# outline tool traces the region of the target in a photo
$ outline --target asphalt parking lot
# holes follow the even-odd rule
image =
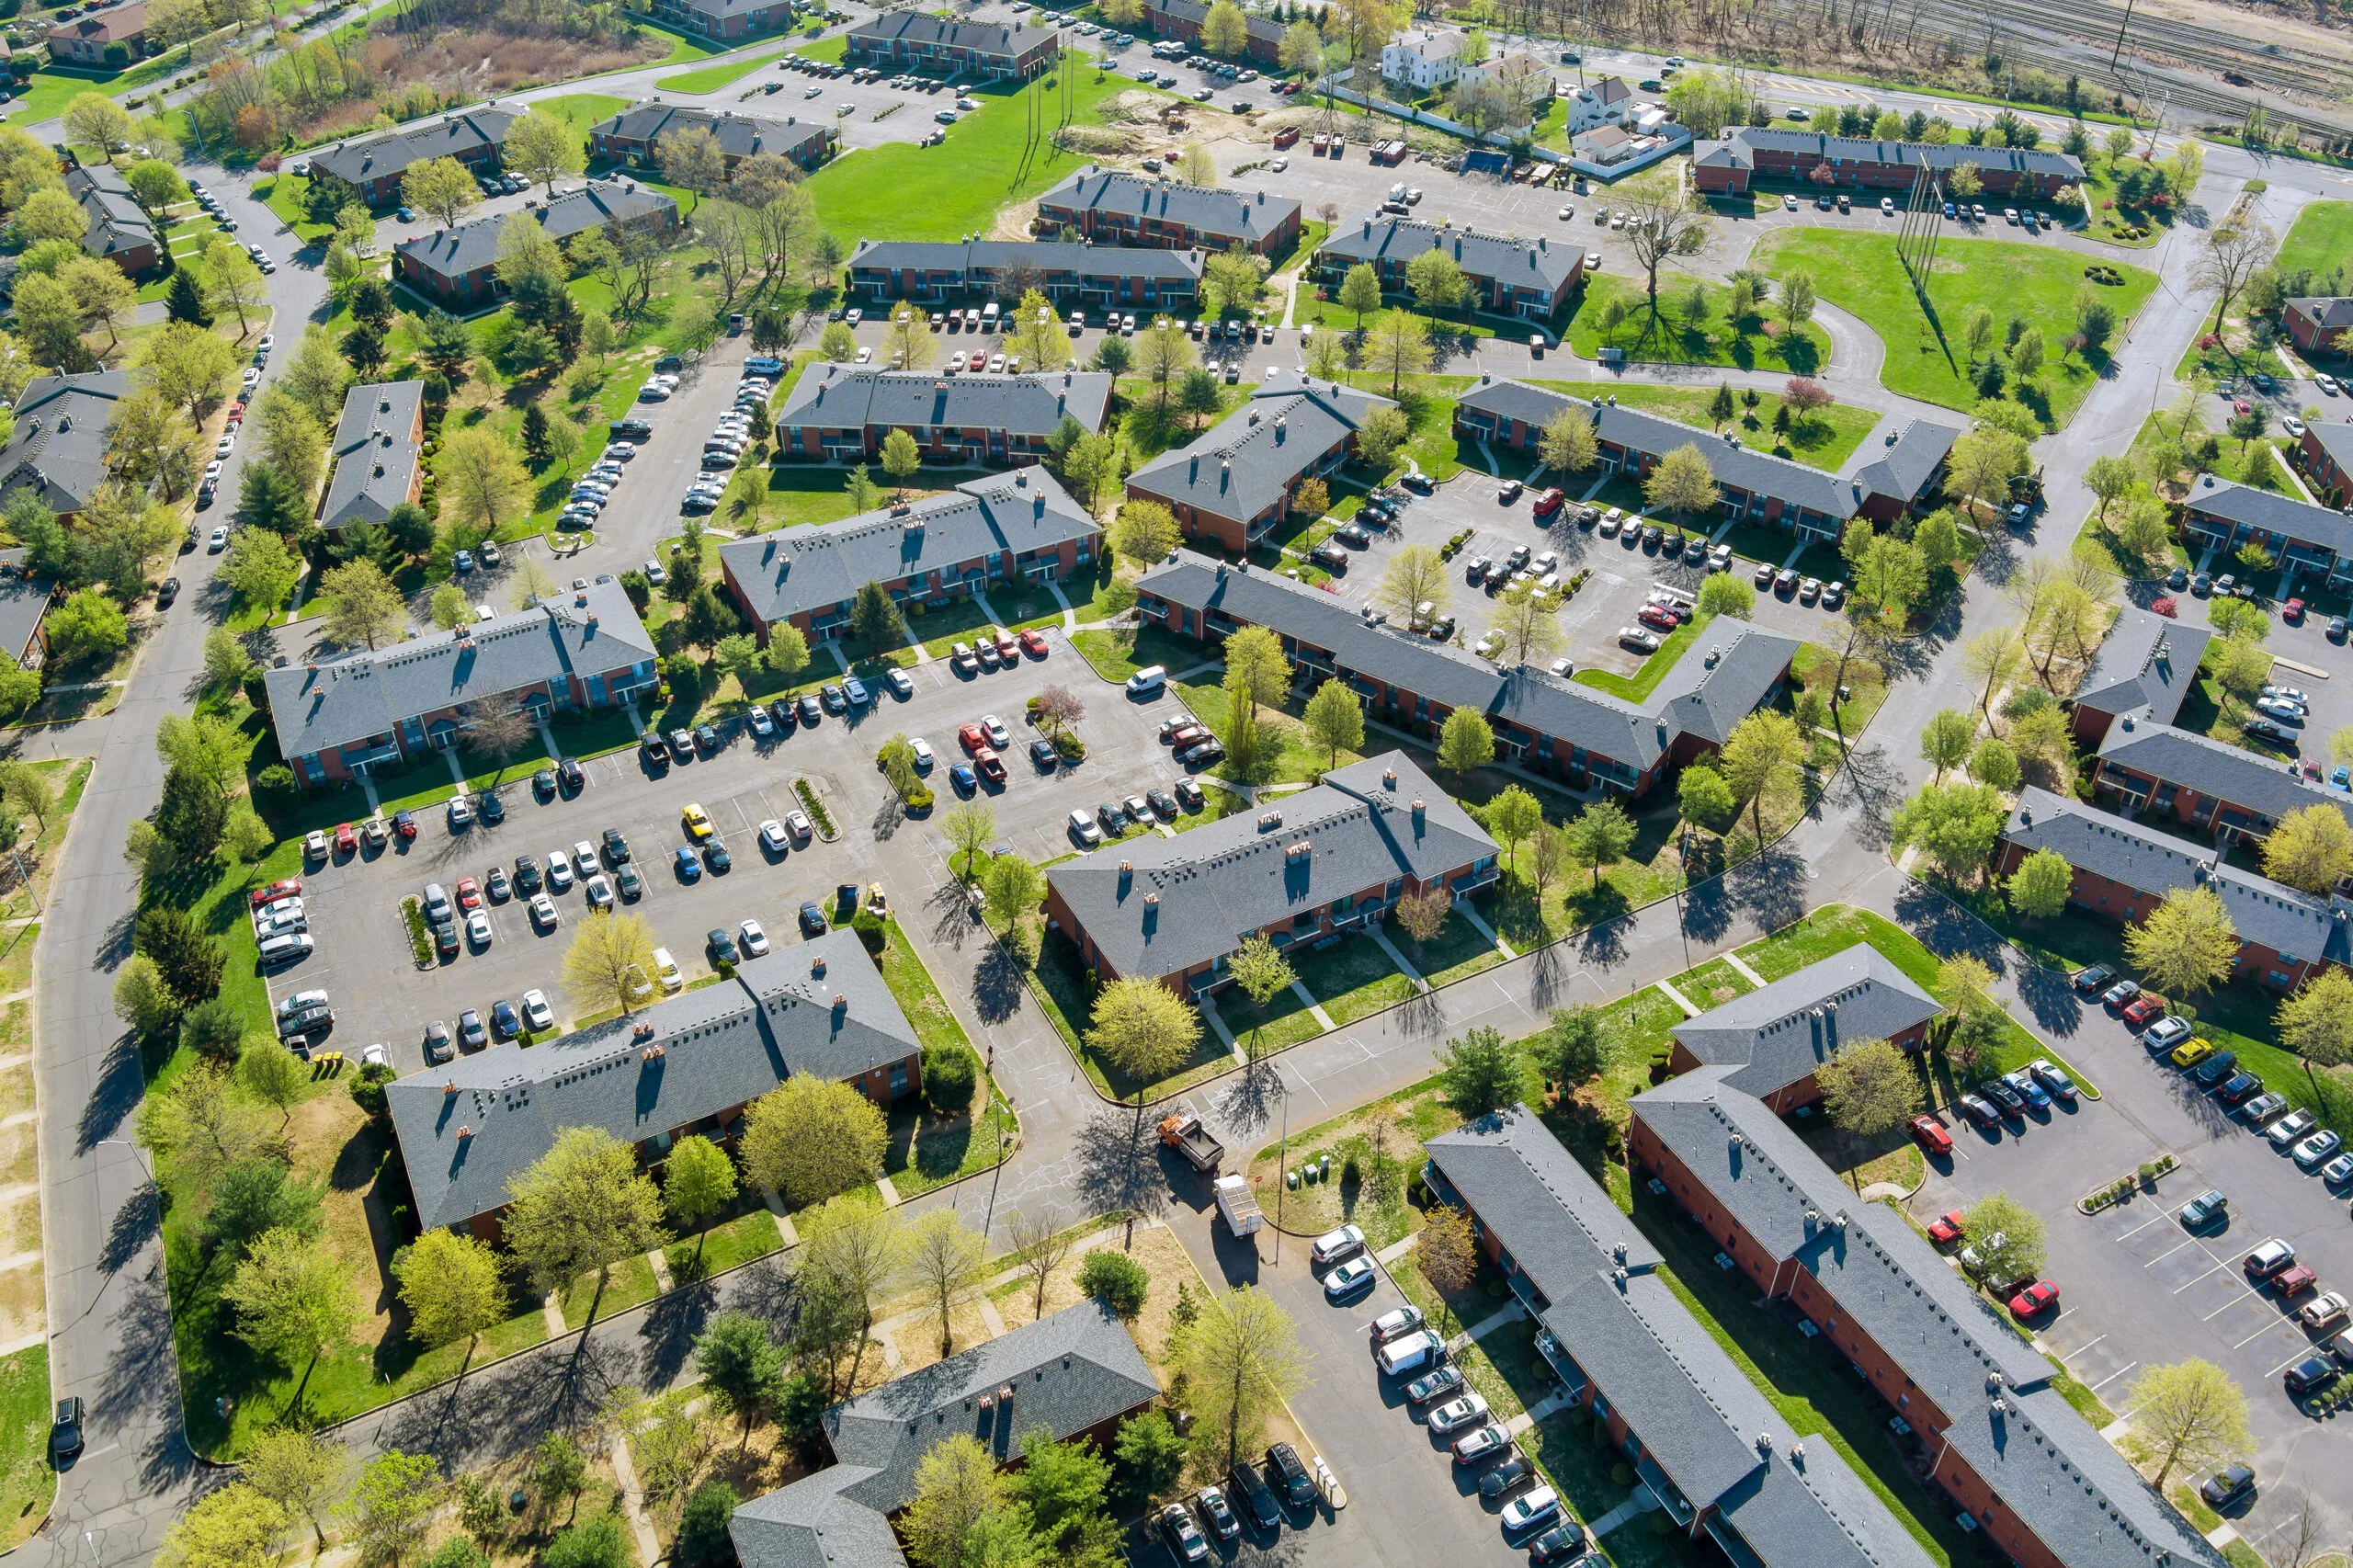
[[[1504,1502],[1479,1495],[1475,1468],[1454,1466],[1445,1440],[1420,1430],[1425,1416],[1406,1404],[1402,1384],[1381,1377],[1370,1358],[1369,1325],[1375,1318],[1407,1303],[1386,1273],[1378,1273],[1370,1289],[1336,1306],[1326,1300],[1303,1240],[1285,1238],[1277,1262],[1272,1231],[1238,1242],[1213,1215],[1206,1185],[1187,1171],[1176,1174],[1178,1201],[1167,1216],[1199,1267],[1213,1280],[1264,1289],[1292,1316],[1313,1360],[1308,1386],[1290,1402],[1304,1437],[1299,1451],[1310,1464],[1320,1452],[1342,1485],[1348,1506],[1293,1517],[1281,1532],[1313,1568],[1379,1562],[1386,1568],[1423,1568],[1437,1562],[1454,1568],[1526,1568],[1525,1541],[1506,1542],[1496,1517]],[[1172,1556],[1155,1536],[1132,1556],[1139,1568],[1176,1568]]]
[[[2269,1496],[2300,1485],[2325,1496],[2340,1486],[2341,1456],[2314,1438],[2314,1422],[2286,1396],[2279,1373],[2317,1343],[2295,1323],[2294,1306],[2249,1285],[2240,1266],[2246,1253],[2269,1236],[2285,1237],[2320,1275],[2318,1290],[2353,1290],[2353,1248],[2345,1200],[2227,1111],[2189,1075],[2154,1057],[2102,1006],[2037,996],[2030,1010],[2103,1096],[1987,1134],[1954,1118],[1955,1158],[1933,1163],[1927,1182],[1907,1207],[1921,1221],[2001,1190],[2033,1208],[2048,1228],[2047,1274],[2062,1287],[2060,1310],[2031,1324],[2039,1342],[2121,1415],[2130,1415],[2128,1392],[2139,1369],[2199,1356],[2228,1369],[2246,1391],[2257,1445],[2256,1466],[2264,1494],[2234,1522],[2254,1540],[2280,1522],[2268,1513]],[[2074,1200],[2162,1152],[2173,1152],[2181,1167],[2160,1180],[2158,1190],[2087,1218]],[[2176,1218],[2183,1204],[2211,1187],[2229,1197],[2225,1217],[2194,1236]]]
[[[510,1000],[535,987],[546,991],[560,1020],[575,1015],[560,976],[572,925],[588,911],[583,884],[553,893],[563,924],[551,932],[534,931],[524,899],[488,903],[494,941],[417,972],[399,901],[437,881],[454,896],[456,881],[529,856],[540,862],[617,826],[627,838],[645,892],[627,911],[644,915],[688,979],[709,972],[705,933],[756,917],[779,948],[801,940],[795,915],[804,901],[831,909],[837,885],[881,881],[902,917],[948,884],[949,846],[937,817],[958,801],[946,772],[961,757],[958,725],[996,714],[1015,736],[1005,785],[981,793],[996,813],[998,840],[1035,862],[1072,853],[1068,812],[1170,783],[1180,774],[1157,740],[1161,718],[1183,710],[1172,693],[1141,703],[1099,677],[1051,631],[1049,656],[1006,670],[960,677],[944,660],[912,668],[913,698],[877,693],[876,707],[854,724],[835,714],[778,740],[756,744],[741,719],[723,725],[719,753],[656,772],[633,749],[585,762],[587,784],[575,797],[537,800],[526,763],[499,790],[506,818],[451,834],[441,808],[418,812],[415,841],[305,870],[305,901],[318,949],[311,959],[268,978],[273,1001],[298,990],[328,989],[339,1023],[324,1044],[350,1055],[381,1040],[403,1073],[422,1068],[425,1024]],[[1088,709],[1075,728],[1090,745],[1086,760],[1042,776],[1029,760],[1025,699],[1054,683],[1069,686]],[[938,798],[930,822],[904,820],[872,758],[890,734],[899,732],[928,740],[938,758],[930,778]],[[814,783],[843,836],[833,845],[815,839],[772,858],[757,844],[757,824],[798,808],[792,779],[804,775]],[[689,801],[705,807],[732,856],[733,870],[682,883],[672,863],[686,840],[679,812]]]

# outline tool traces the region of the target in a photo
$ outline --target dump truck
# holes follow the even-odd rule
[[[1393,139],[1376,143],[1371,152],[1371,161],[1377,165],[1394,165],[1403,163],[1407,153],[1407,144],[1402,140]]]
[[[1181,1113],[1165,1118],[1159,1125],[1159,1137],[1165,1144],[1178,1151],[1198,1172],[1213,1173],[1221,1162],[1223,1152],[1222,1145],[1207,1131],[1198,1116]]]
[[[1237,1174],[1219,1177],[1214,1186],[1216,1205],[1236,1239],[1254,1235],[1264,1225],[1264,1217],[1245,1178]]]

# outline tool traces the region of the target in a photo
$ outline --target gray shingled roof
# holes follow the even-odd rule
[[[0,550],[0,658],[19,661],[38,631],[56,585],[49,579],[28,576],[22,569],[29,551],[22,547]]]
[[[2353,520],[2342,513],[2277,492],[2248,486],[2208,473],[2198,478],[2183,504],[2187,507],[2237,524],[2244,524],[2292,540],[2316,545],[2331,551],[2339,560],[2353,558]]]
[[[355,185],[403,172],[415,163],[472,152],[485,146],[502,151],[507,130],[521,112],[489,104],[404,126],[379,136],[347,142],[309,154],[313,166]]]
[[[1403,752],[1392,752],[1325,773],[1323,783],[1269,804],[1280,825],[1262,828],[1258,815],[1244,812],[1176,837],[1148,836],[1102,848],[1049,869],[1048,879],[1111,968],[1123,976],[1175,974],[1233,951],[1244,937],[1336,899],[1397,879],[1430,880],[1496,854],[1495,843],[1457,802],[1428,779]],[[1290,853],[1302,842],[1312,847],[1304,856]]]
[[[947,494],[831,523],[760,535],[722,545],[721,559],[758,619],[772,623],[803,612],[847,603],[868,582],[892,582],[921,573],[947,572],[996,551],[1027,552],[1096,535],[1100,526],[1041,467],[1029,466],[961,483]]]
[[[496,265],[501,230],[508,221],[536,222],[558,241],[618,223],[668,215],[675,223],[677,205],[670,196],[626,179],[594,181],[538,208],[480,219],[469,223],[413,237],[397,247],[398,254],[414,256],[426,270],[451,278]]]
[[[31,489],[52,511],[78,512],[107,477],[105,460],[115,403],[131,391],[130,376],[119,369],[40,377],[29,382],[15,404],[14,429],[5,449],[0,449],[0,504],[21,489]]]
[[[2197,679],[2200,663],[2211,637],[2208,631],[2127,605],[2110,629],[2074,699],[2076,706],[2114,715],[2146,707],[2154,721],[2170,724]]]
[[[2084,167],[2075,157],[2054,150],[1972,145],[1958,142],[1946,144],[1843,137],[1817,131],[1743,127],[1732,132],[1723,142],[1702,142],[1702,151],[1728,144],[1753,163],[1754,151],[1761,149],[1848,163],[1900,164],[1913,167],[1924,161],[1941,174],[1968,162],[1984,170],[2009,170],[2034,176],[2054,176],[2071,184],[2083,180]]]
[[[884,13],[850,29],[851,40],[904,40],[909,43],[953,47],[1015,57],[1059,37],[1053,29],[1025,25],[1015,26],[980,21],[962,21],[906,10]]]
[[[2341,470],[2353,471],[2353,423],[2316,423],[2307,426],[2316,442]]]
[[[1154,8],[1165,11],[1176,18],[1189,21],[1198,27],[1205,18],[1210,7],[1200,0],[1154,0]],[[1249,38],[1279,44],[1287,26],[1271,16],[1245,12]]]
[[[2323,802],[2339,807],[2353,823],[2353,796],[2302,778],[2293,766],[2201,734],[2161,723],[2136,710],[2120,715],[2101,741],[2098,755],[2103,764],[2110,763],[2147,778],[2174,784],[2277,821],[2303,807]]]
[[[710,131],[727,157],[742,158],[762,153],[792,156],[808,142],[828,139],[832,129],[819,122],[801,123],[795,115],[779,120],[690,106],[665,104],[657,98],[641,102],[592,127],[589,134],[654,143],[662,138],[696,129]]]
[[[654,659],[652,640],[619,584],[601,584],[577,594],[451,631],[441,631],[373,651],[357,650],[333,660],[271,669],[267,674],[272,715],[282,755],[291,759],[390,734],[401,720],[550,682],[561,691],[566,672],[586,676],[627,670]]]
[[[1753,710],[1788,665],[1802,642],[1724,616],[1710,622],[1704,641],[1694,644],[1640,706],[1583,685],[1525,667],[1506,672],[1461,649],[1367,622],[1335,597],[1290,579],[1180,551],[1137,581],[1140,593],[1199,611],[1211,611],[1270,630],[1330,656],[1340,669],[1407,690],[1450,707],[1470,708],[1643,769],[1665,756],[1677,736],[1688,732],[1721,744],[1733,726]]]
[[[1097,245],[1087,240],[1057,239],[1025,241],[980,240],[946,242],[863,240],[847,263],[854,273],[862,268],[959,272],[1030,267],[1050,278],[1065,271],[1079,277],[1133,277],[1198,283],[1203,273],[1204,256],[1199,250],[1142,246]]]
[[[95,256],[106,256],[157,243],[153,225],[119,171],[113,165],[102,164],[76,166],[65,175],[66,189],[82,206],[87,221],[85,249]]]
[[[1012,375],[979,373],[945,375],[931,370],[894,371],[846,363],[820,362],[807,366],[775,415],[776,426],[856,429],[868,426],[978,428],[1043,437],[1053,431],[1067,415],[1093,432],[1101,426],[1112,391],[1113,376],[1099,371],[1072,370]]]
[[[2285,304],[2311,319],[2322,329],[2333,332],[2353,327],[2353,297],[2341,296],[2330,297],[2307,296],[2290,299]]]
[[[323,528],[335,528],[357,522],[381,524],[394,507],[406,501],[420,459],[420,448],[409,438],[420,414],[425,382],[414,381],[393,383],[366,383],[353,386],[347,392],[334,439],[335,464],[319,521]]]
[[[1914,418],[1877,449],[1863,447],[1849,460],[1851,474],[1868,494],[1888,496],[1908,506],[1920,496],[1938,473],[1961,433],[1958,427]]]
[[[1940,1014],[1941,1005],[1869,944],[1858,944],[1672,1028],[1671,1032],[1701,1063],[1733,1067],[1727,1084],[1763,1098],[1813,1073],[1845,1043],[1893,1038]]]
[[[1747,1551],[1769,1568],[1923,1568],[1928,1560],[1901,1523],[1826,1443],[1806,1448],[1708,1330],[1655,1272],[1661,1256],[1606,1192],[1524,1105],[1429,1141],[1427,1152],[1441,1175],[1548,1300],[1540,1320],[1690,1503],[1718,1508]]]
[[[1374,409],[1390,405],[1390,400],[1286,369],[1268,376],[1236,410],[1182,449],[1173,449],[1135,470],[1128,483],[1173,505],[1188,506],[1211,516],[1248,522],[1270,506],[1335,445],[1352,436]]]
[[[2353,964],[2353,945],[2347,924],[2353,903],[2338,897],[2312,895],[2224,864],[2205,847],[2131,820],[2040,789],[2024,790],[2003,835],[2029,851],[2048,848],[2063,856],[2071,866],[2093,872],[2120,885],[2155,895],[2206,884],[2220,896],[2240,937],[2263,944],[2295,960],[2326,957],[2341,964]]]
[[[1583,248],[1565,243],[1558,253],[1549,249],[1549,235],[1532,241],[1491,234],[1464,227],[1448,228],[1418,220],[1369,210],[1353,215],[1336,225],[1317,254],[1320,266],[1327,260],[1343,267],[1360,262],[1393,261],[1401,267],[1427,250],[1445,249],[1466,274],[1512,286],[1556,290],[1568,283],[1583,261]]]
[[[1038,198],[1040,208],[1049,205],[1187,224],[1204,233],[1239,237],[1254,243],[1264,240],[1302,213],[1299,199],[1267,193],[1203,187],[1088,165]]]
[[[546,1153],[564,1129],[597,1126],[632,1144],[696,1125],[759,1096],[796,1072],[841,1080],[920,1051],[920,1042],[856,933],[844,929],[745,963],[735,977],[656,1002],[631,1017],[618,1017],[529,1049],[503,1043],[389,1085],[388,1097],[423,1226],[457,1223],[505,1206],[513,1179]]]
[[[829,1408],[823,1418],[837,1463],[738,1506],[729,1527],[743,1568],[901,1568],[904,1559],[887,1517],[912,1500],[916,1465],[938,1442],[957,1434],[973,1435],[1003,1462],[1017,1456],[1021,1436],[1040,1426],[1058,1441],[1154,1401],[1162,1392],[1144,1358],[1115,1313],[1099,1302],[1088,1300]]]

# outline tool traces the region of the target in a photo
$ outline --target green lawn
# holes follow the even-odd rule
[[[2279,271],[2287,272],[2307,267],[2322,273],[2353,259],[2353,200],[2315,201],[2305,206],[2279,246],[2275,263]]]
[[[1745,446],[1835,472],[1871,432],[1880,419],[1877,411],[1859,406],[1832,405],[1778,433],[1772,427],[1779,399],[1766,399],[1753,411],[1736,403],[1735,424]],[[1538,380],[1531,383],[1581,397],[1612,394],[1621,405],[1642,409],[1712,433],[1720,427],[1708,411],[1716,392],[1711,388]]]
[[[1061,92],[1053,78],[1041,78],[1017,89],[997,85],[971,86],[984,107],[948,130],[945,142],[928,149],[904,142],[853,153],[836,159],[811,176],[807,186],[829,231],[854,244],[862,238],[948,240],[967,233],[990,231],[1001,207],[1042,191],[1089,160],[1045,144],[1026,148],[1029,114],[1024,99],[1042,99],[1050,115],[1057,112]],[[1142,90],[1133,79],[1109,76],[1080,67],[1072,95],[1079,121],[1093,122],[1097,103],[1115,93]]]
[[[1643,279],[1600,273],[1590,278],[1563,335],[1580,358],[1593,359],[1604,347],[1622,349],[1629,359],[1816,373],[1829,362],[1831,342],[1821,327],[1809,322],[1797,335],[1766,335],[1766,320],[1755,312],[1733,324],[1724,317],[1724,288],[1670,271],[1660,276],[1659,317],[1651,314]],[[1622,302],[1627,313],[1614,331],[1601,332],[1600,317],[1613,300]],[[1697,288],[1707,305],[1696,321],[1687,313],[1686,305]]]
[[[2086,159],[2086,177],[2081,186],[2086,203],[2085,236],[2125,248],[2153,249],[2172,227],[2173,212],[2143,205],[2128,206],[2120,203],[2111,166],[2099,157]]]
[[[1571,679],[1634,703],[1644,700],[1694,642],[1713,617],[1700,614],[1667,636],[1631,678],[1609,672],[1586,669],[1575,671]]]
[[[0,1514],[5,1514],[5,1542],[12,1546],[25,1540],[44,1517],[56,1491],[56,1475],[48,1460],[47,1441],[51,1414],[47,1346],[38,1345],[0,1358]]]
[[[1992,311],[1998,342],[2014,313],[2042,331],[2048,352],[2036,387],[2022,397],[2054,429],[2063,425],[2087,393],[2106,356],[2062,358],[2062,343],[2075,329],[2074,301],[2086,265],[2075,253],[2011,241],[1947,239],[1940,244],[1929,290],[1935,316],[1925,314],[1895,256],[1893,237],[1871,232],[1791,228],[1765,238],[1756,250],[1755,265],[1778,276],[1799,267],[1812,272],[1821,297],[1850,312],[1879,334],[1887,349],[1881,381],[1892,391],[1965,412],[1980,401],[1965,345],[1966,322],[1979,306]],[[2117,338],[2121,338],[2156,283],[2154,275],[2138,267],[2117,265],[2124,282],[2098,290],[2115,311]]]
[[[73,98],[85,92],[97,92],[106,97],[120,84],[122,73],[91,72],[53,64],[38,71],[8,106],[10,121],[25,127],[62,114]]]
[[[808,43],[799,47],[793,51],[803,57],[829,63],[840,63],[846,56],[847,40],[847,33]]]
[[[774,1216],[755,1196],[742,1214],[714,1225],[699,1235],[675,1242],[665,1249],[665,1256],[674,1282],[681,1284],[708,1278],[779,1250],[784,1244]]]
[[[658,90],[687,94],[710,93],[730,85],[750,73],[782,58],[789,51],[779,51],[748,59],[712,66],[658,79],[654,85]]]
[[[568,95],[535,102],[530,107],[537,111],[563,121],[585,139],[590,127],[612,117],[630,106],[631,99],[609,95],[584,93]]]
[[[1298,978],[1338,1026],[1407,999],[1414,994],[1412,984],[1369,934],[1346,937],[1329,949],[1288,954]]]

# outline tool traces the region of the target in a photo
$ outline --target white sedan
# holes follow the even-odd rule
[[[521,1010],[527,1027],[534,1030],[551,1028],[554,1023],[554,1017],[546,994],[540,990],[534,989],[525,992],[521,999]]]
[[[264,333],[258,340],[256,346],[257,351],[266,355],[274,348],[274,333]]]
[[[1074,809],[1069,813],[1070,829],[1082,845],[1091,847],[1099,845],[1102,840],[1102,833],[1092,813],[1083,809]]]
[[[786,852],[788,846],[787,836],[781,824],[775,819],[768,819],[759,824],[758,834],[759,841],[763,847],[772,853],[780,855]]]
[[[543,892],[532,895],[529,903],[529,911],[534,925],[544,930],[553,930],[560,923],[560,916],[556,906],[547,894]]]
[[[1010,749],[1009,734],[1000,719],[993,714],[984,714],[981,721],[981,725],[992,747],[1001,752]]]
[[[1476,1393],[1471,1393],[1434,1409],[1427,1417],[1430,1431],[1443,1436],[1483,1423],[1488,1417],[1488,1405],[1483,1397]]]
[[[770,942],[761,924],[756,919],[746,919],[741,925],[739,930],[739,945],[743,952],[749,957],[763,956],[770,950]]]
[[[924,737],[915,737],[910,741],[910,748],[917,772],[928,771],[934,765],[936,756]]]
[[[775,732],[774,722],[764,708],[755,705],[748,711],[748,725],[756,737],[765,739],[772,736]]]
[[[487,913],[477,910],[467,917],[466,927],[468,938],[477,948],[486,948],[493,943],[493,931]]]
[[[222,434],[216,445],[216,457],[224,459],[233,451],[235,441],[234,431]]]

